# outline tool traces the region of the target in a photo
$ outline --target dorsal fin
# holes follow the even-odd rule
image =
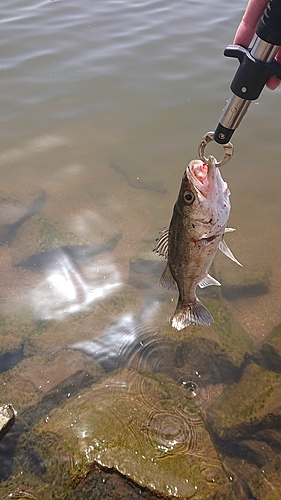
[[[156,241],[155,249],[154,247],[153,251],[158,253],[163,256],[167,259],[168,259],[168,249],[169,231],[169,227],[166,227],[161,233],[160,239],[159,237]]]

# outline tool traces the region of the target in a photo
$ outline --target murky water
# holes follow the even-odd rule
[[[265,91],[252,106],[234,136],[235,156],[221,171],[231,190],[232,211],[230,225],[238,230],[225,238],[244,269],[218,254],[212,272],[222,283],[222,289],[201,293],[215,318],[214,327],[186,329],[179,333],[171,331],[168,319],[174,310],[176,295],[159,289],[158,281],[165,263],[151,251],[161,228],[168,225],[184,168],[197,154],[198,142],[206,132],[216,127],[237,63],[222,56],[225,46],[231,42],[247,2],[142,0],[21,1],[3,1],[1,21],[0,99],[1,103],[0,274],[0,319],[1,331],[0,370],[1,404],[12,403],[19,414],[16,424],[0,442],[0,495],[6,499],[10,493],[46,498],[81,498],[87,498],[85,474],[93,463],[114,469],[132,479],[147,499],[153,489],[164,495],[186,498],[220,494],[225,498],[273,500],[281,495],[278,479],[281,458],[280,425],[280,327],[281,320],[280,187],[281,182],[279,129],[280,91]],[[138,498],[139,489],[128,491],[119,483],[118,498]],[[110,498],[104,484],[111,481],[106,476],[95,498]],[[218,156],[222,153],[215,144],[214,153]]]

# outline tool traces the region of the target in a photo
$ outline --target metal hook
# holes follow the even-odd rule
[[[205,157],[204,152],[206,147],[208,143],[214,141],[214,133],[215,132],[211,131],[207,133],[206,133],[201,140],[201,141],[198,148],[198,153],[200,158],[204,163],[208,163],[208,158]],[[216,167],[220,167],[224,165],[229,162],[234,152],[234,148],[232,143],[228,141],[228,143],[223,145],[224,151],[224,156],[222,160],[218,162],[216,161]]]

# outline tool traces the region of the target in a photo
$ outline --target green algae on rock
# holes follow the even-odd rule
[[[265,340],[259,343],[255,352],[252,356],[252,359],[258,364],[263,367],[276,372],[281,373],[281,324],[277,324],[273,329],[269,335],[267,336]]]
[[[19,487],[17,486],[15,489],[10,487],[7,488],[7,493],[1,494],[1,500],[7,500],[10,498],[12,498],[16,500],[38,500],[39,498],[38,496],[34,496],[34,495],[29,488],[27,490],[25,486]]]
[[[280,472],[281,454],[276,452],[274,459],[267,457],[267,461],[257,473],[252,475],[249,480],[249,484],[254,496],[259,500],[279,500],[281,497]]]
[[[281,410],[280,406],[281,394],[281,372],[270,370],[264,366],[261,347],[258,357],[254,354],[246,356],[244,367],[240,379],[230,386],[225,388],[221,395],[208,410],[208,426],[212,431],[212,438],[225,465],[229,467],[239,479],[240,484],[249,484],[252,496],[260,500],[277,498],[281,497],[280,477],[281,447],[280,429],[281,425]],[[244,463],[241,468],[241,459]]]
[[[214,318],[214,323],[211,328],[214,332],[215,337],[226,353],[235,364],[240,365],[244,358],[244,354],[250,349],[252,344],[251,340],[243,328],[233,316],[229,307],[223,301],[209,298],[211,299],[204,299],[206,305],[211,311]]]
[[[75,374],[87,373],[93,375],[96,380],[103,375],[103,369],[85,354],[69,350],[62,350],[58,352],[54,352],[25,359],[13,369],[0,375],[1,394],[2,398],[11,400],[18,411],[21,410],[21,416],[23,411],[32,405],[39,405],[35,412],[33,408],[33,415],[40,409],[40,402],[46,394],[51,399],[52,395],[60,394],[60,388],[67,387],[67,381],[69,381],[69,388],[74,390]],[[46,412],[49,408],[45,408]]]
[[[133,315],[138,314],[143,305],[143,300],[140,294],[134,287],[123,285],[116,292],[104,297],[103,298],[99,305],[102,310],[107,312],[110,321],[119,317],[123,314],[128,314]]]
[[[84,392],[79,399],[70,399],[59,408],[50,413],[48,423],[43,420],[35,429],[35,433],[38,437],[47,430],[57,436],[60,442],[60,453],[64,453],[73,465],[73,473],[78,476],[88,471],[95,462],[106,468],[114,468],[137,483],[161,494],[181,498],[213,498],[222,488],[228,492],[227,498],[231,498],[231,488],[203,422],[198,409],[184,394],[181,387],[165,376],[153,377],[142,376],[133,370],[124,370],[106,379],[101,383]]]
[[[0,313],[0,372],[4,371],[1,365],[1,356],[6,356],[5,369],[8,369],[7,356],[12,357],[13,354],[22,350],[24,342],[36,331],[36,323],[32,315],[31,311],[23,307],[13,308],[8,304],[5,308],[3,307]]]
[[[225,388],[223,393],[210,410],[210,416],[218,434],[230,432],[232,428],[235,430],[237,426],[248,424],[259,419],[265,418],[269,413],[273,413],[279,409],[279,403],[281,396],[281,374],[275,373],[262,368],[251,362],[245,366],[243,375],[240,380]]]
[[[204,297],[204,303],[214,318],[214,323],[210,327],[190,326],[180,331],[173,330],[169,322],[169,318],[174,307],[174,296],[170,299],[166,297],[168,292],[164,292],[163,295],[164,300],[158,302],[158,306],[154,313],[154,321],[157,325],[157,330],[161,335],[161,337],[168,337],[176,340],[197,339],[207,339],[212,341],[217,344],[222,354],[238,367],[244,359],[244,355],[251,347],[251,340],[243,328],[232,315],[231,310],[225,302],[215,297],[211,297],[208,293]]]
[[[213,409],[215,413],[214,421],[219,422],[220,429],[229,429],[239,425],[265,418],[270,414],[280,414],[281,384],[281,326],[277,325],[268,336],[265,341],[259,343],[253,353],[246,351],[244,367],[240,378],[233,385],[226,387],[219,400],[214,403]],[[220,405],[229,411],[221,411]]]

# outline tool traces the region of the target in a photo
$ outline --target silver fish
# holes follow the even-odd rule
[[[179,294],[178,302],[174,315],[171,319],[172,327],[179,331],[190,325],[209,325],[213,323],[213,317],[196,295],[197,286],[202,288],[212,285],[221,286],[219,282],[208,274],[218,248],[236,263],[241,265],[235,258],[223,239],[224,233],[235,230],[226,227],[230,212],[230,192],[226,183],[222,178],[214,157],[210,156],[207,164],[199,160],[192,160],[184,172],[178,198],[175,204],[171,221],[169,227],[164,229],[161,236],[157,241],[154,251],[165,257],[168,261],[165,269],[160,280],[160,286],[170,290],[178,290]]]

